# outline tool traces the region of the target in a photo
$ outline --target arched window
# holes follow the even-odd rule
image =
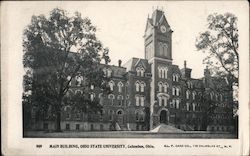
[[[139,97],[141,98],[141,106],[144,106],[145,101],[145,97],[143,96]]]
[[[79,95],[82,94],[82,91],[78,89],[75,91],[75,94]]]
[[[103,93],[100,93],[98,96],[100,100],[100,103],[99,101],[100,105],[103,105]]]
[[[163,77],[161,77],[162,75],[162,69],[159,65],[158,70],[158,77],[161,78]]]
[[[114,89],[114,85],[115,85],[114,81],[110,81],[109,83],[110,89],[112,92]]]
[[[197,110],[196,109],[196,104],[195,103],[191,104],[193,105],[193,111]]]
[[[193,92],[192,95],[193,100],[195,100],[196,96],[196,92]]]
[[[176,91],[176,88],[174,86],[172,89],[172,95],[175,95]]]
[[[176,81],[176,75],[174,74],[171,76],[173,77],[173,81]]]
[[[137,67],[136,70],[137,76],[140,76],[141,71],[140,67]]]
[[[83,78],[83,77],[79,75],[77,76],[76,77],[76,86],[81,86]]]
[[[123,102],[123,96],[122,95],[118,95],[117,100],[118,98],[118,105],[121,106],[122,106]]]
[[[159,106],[162,106],[162,97],[160,97],[162,96],[158,97]]]
[[[163,101],[163,105],[166,106],[167,106],[167,97],[164,96],[162,97]]]
[[[163,67],[161,69],[161,78],[164,78],[165,74],[165,71]]]
[[[163,86],[162,82],[158,82],[159,92],[162,92],[162,88]]]
[[[109,94],[108,99],[110,100],[110,104],[113,105],[114,103],[115,96],[113,94]]]
[[[180,94],[180,88],[178,87],[176,87],[176,95],[179,96]]]
[[[140,104],[140,96],[139,95],[135,95],[136,105],[137,106],[141,105]]]
[[[190,91],[187,90],[186,93],[186,99],[189,99],[190,95]]]
[[[186,103],[187,111],[191,110],[190,109],[190,104],[188,103]]]
[[[163,44],[160,42],[158,43],[159,51],[160,56],[162,56],[164,52],[163,51]]]
[[[141,92],[144,92],[146,84],[143,82],[142,81],[140,85],[141,87]]]
[[[167,56],[168,47],[166,43],[164,43],[163,46],[163,55],[166,56]]]
[[[164,89],[165,94],[167,91],[168,85],[169,87],[168,83],[164,83],[163,87]]]
[[[93,101],[95,97],[95,93],[90,93],[90,97],[91,101]]]
[[[136,92],[139,92],[140,90],[140,84],[137,80],[135,84],[136,88]]]
[[[121,94],[122,90],[123,84],[124,83],[120,82],[118,84],[118,92],[120,92]]]
[[[144,72],[145,72],[144,68],[141,68],[141,72],[140,70],[141,74],[141,77],[144,77]]]
[[[176,109],[179,109],[180,100],[178,98],[176,101]]]
[[[164,78],[167,79],[167,75],[168,69],[166,66],[164,69]]]

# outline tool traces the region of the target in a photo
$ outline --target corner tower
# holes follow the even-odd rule
[[[144,37],[145,49],[145,59],[147,59],[150,65],[152,74],[152,78],[150,90],[150,129],[155,127],[162,123],[168,124],[170,120],[169,119],[170,113],[168,109],[170,104],[170,100],[172,97],[172,38],[172,31],[168,23],[163,11],[156,9],[152,14],[151,18],[147,18],[145,33]]]

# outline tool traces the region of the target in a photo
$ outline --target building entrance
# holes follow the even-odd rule
[[[168,124],[168,112],[166,110],[162,110],[160,114],[160,123],[163,123]]]

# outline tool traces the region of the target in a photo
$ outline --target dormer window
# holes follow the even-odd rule
[[[142,67],[137,67],[136,70],[137,76],[139,76],[144,77],[145,69]]]
[[[179,82],[179,75],[177,74],[173,74],[173,81],[178,82]]]

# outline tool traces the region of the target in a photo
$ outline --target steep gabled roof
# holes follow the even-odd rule
[[[146,72],[150,72],[149,63],[148,65],[148,60],[139,58],[132,58],[124,64],[123,67],[125,67],[127,72],[132,71],[136,71],[136,69],[137,65],[142,64],[146,71]]]

